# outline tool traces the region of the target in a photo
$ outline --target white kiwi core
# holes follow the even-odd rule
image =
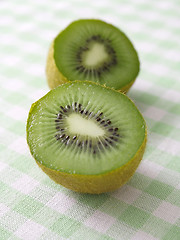
[[[93,67],[98,65],[104,62],[108,59],[109,56],[103,44],[99,43],[95,43],[97,42],[93,43],[89,48],[90,49],[86,51],[82,54],[84,55],[83,57],[83,61],[85,65],[89,67]]]
[[[77,134],[86,136],[97,137],[103,136],[105,133],[105,131],[92,120],[90,119],[86,119],[79,115],[80,114],[72,113],[74,114],[70,114],[67,119],[66,119],[69,131],[73,134]]]

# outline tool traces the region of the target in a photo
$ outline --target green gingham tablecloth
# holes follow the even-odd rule
[[[114,239],[127,240],[154,240],[158,239],[169,240],[180,240],[180,234],[180,79],[180,0],[153,0],[149,1],[141,0],[93,0],[89,1],[77,0],[45,0],[0,0],[0,7],[0,240],[8,239],[15,240],[21,239],[26,240],[55,240],[64,239],[91,240],[102,239],[109,240]],[[26,142],[26,120],[31,104],[49,91],[46,81],[45,72],[45,65],[47,53],[50,43],[55,36],[60,31],[72,21],[80,18],[99,18],[116,25],[124,31],[133,42],[139,54],[141,62],[141,70],[136,82],[130,90],[128,95],[140,109],[147,122],[148,128],[148,141],[146,150],[143,160],[134,175],[127,184],[115,192],[99,195],[79,194],[66,189],[50,180],[38,167],[29,152]]]

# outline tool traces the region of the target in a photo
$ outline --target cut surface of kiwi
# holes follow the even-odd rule
[[[27,141],[33,156],[38,164],[52,179],[68,188],[81,192],[98,193],[109,191],[117,188],[126,182],[131,177],[142,158],[146,142],[146,125],[144,119],[131,100],[125,95],[119,92],[88,81],[74,81],[62,85],[52,90],[42,98],[32,105],[27,122]]]
[[[87,80],[92,81],[112,88],[126,92],[133,83],[137,76],[139,71],[139,61],[137,53],[127,36],[117,28],[112,25],[100,20],[88,19],[82,19],[84,20],[79,20],[72,23],[55,38],[51,46],[48,57],[46,71],[47,77],[50,88],[54,88],[59,85],[67,81],[82,80],[80,81]]]

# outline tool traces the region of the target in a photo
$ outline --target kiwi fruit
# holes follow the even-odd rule
[[[125,183],[133,174],[141,160],[145,149],[147,135],[145,122],[139,111],[131,100],[124,94],[96,83],[85,81],[74,81],[61,85],[50,91],[43,97],[32,105],[29,114],[27,122],[27,141],[32,155],[41,169],[52,179],[57,183],[75,191],[80,192],[96,194],[115,190]]]
[[[127,92],[137,77],[139,70],[139,59],[137,53],[132,44],[126,35],[116,27],[101,20],[89,19],[81,19],[73,22],[55,38],[51,45],[47,59],[46,69],[46,73],[49,86],[52,89],[63,83],[70,81],[79,80],[83,81],[85,80],[92,81],[123,92]]]

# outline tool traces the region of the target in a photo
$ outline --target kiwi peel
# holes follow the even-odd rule
[[[138,74],[140,65],[137,53],[127,36],[117,28],[112,25],[102,21],[93,19],[84,19],[73,22],[57,36],[51,44],[47,58],[46,69],[46,73],[49,87],[52,89],[68,81],[80,80],[82,81],[86,80],[96,82],[102,85],[107,86],[122,92],[126,93],[134,82]]]
[[[146,144],[147,134],[145,121],[131,100],[125,95],[119,92],[92,82],[73,81],[62,85],[52,90],[42,98],[32,105],[29,114],[27,122],[27,140],[30,150],[38,165],[48,176],[56,182],[68,188],[78,192],[97,194],[114,190],[123,185],[133,174],[142,159]],[[77,116],[80,119],[76,120]],[[81,125],[80,129],[78,124]],[[118,104],[118,110],[116,104]]]
[[[55,44],[51,44],[48,55],[47,60],[46,68],[46,72],[49,88],[50,86],[50,89],[56,88],[58,86],[64,83],[68,82],[67,78],[64,77],[61,72],[57,69],[54,59],[54,49],[53,45]]]
[[[57,171],[49,168],[41,164],[37,161],[36,162],[41,169],[54,181],[57,183],[62,185],[67,188],[77,192],[94,194],[98,194],[113,191],[119,188],[127,182],[131,177],[134,173],[138,166],[143,156],[146,144],[146,136],[140,148],[133,158],[126,164],[123,166],[119,168],[108,173],[103,174],[99,175],[90,175],[70,174],[66,173]]]

